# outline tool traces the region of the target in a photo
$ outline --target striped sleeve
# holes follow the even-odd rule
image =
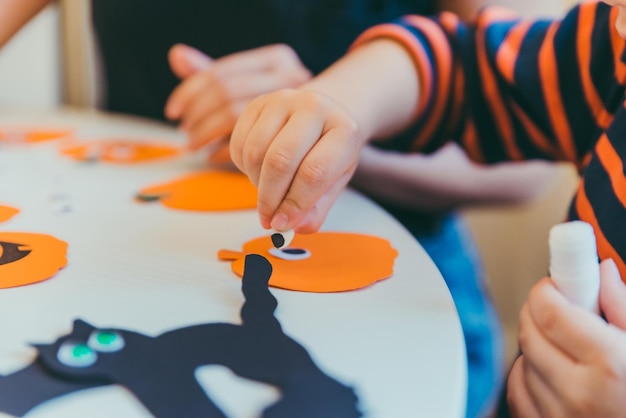
[[[458,140],[472,159],[481,162],[511,161],[533,159],[563,160],[582,165],[592,147],[597,129],[605,129],[622,99],[614,87],[623,82],[626,70],[621,58],[624,45],[614,29],[615,12],[609,6],[595,1],[582,4],[571,10],[562,20],[522,20],[502,8],[485,8],[473,23],[464,23],[451,13],[443,13],[435,17],[406,16],[392,23],[371,28],[357,39],[356,45],[379,37],[390,37],[403,44],[412,56],[420,77],[420,99],[414,123],[404,134],[389,140],[385,147],[403,151],[432,152],[450,139]]]

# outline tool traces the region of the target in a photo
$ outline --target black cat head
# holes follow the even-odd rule
[[[71,333],[61,337],[51,344],[33,344],[39,353],[39,359],[42,365],[51,372],[68,377],[86,378],[98,380],[107,379],[111,374],[111,370],[116,370],[132,350],[128,344],[139,339],[149,339],[151,338],[134,332],[115,329],[99,329],[82,320],[75,320]]]

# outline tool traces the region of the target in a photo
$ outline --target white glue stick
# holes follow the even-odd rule
[[[600,282],[600,275],[595,236],[593,229],[588,223],[580,221],[574,221],[556,225],[551,228],[549,236],[550,260],[550,275],[557,287],[568,300],[590,311],[599,313],[598,301]]]

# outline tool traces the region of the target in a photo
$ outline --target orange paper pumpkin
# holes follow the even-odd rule
[[[0,232],[0,288],[15,287],[39,282],[50,278],[67,264],[66,255],[67,244],[49,235],[18,232]]]
[[[394,263],[397,252],[387,240],[373,236],[354,233],[328,232],[319,232],[314,234],[296,235],[290,246],[281,250],[275,249],[269,236],[259,237],[244,244],[242,252],[223,250],[218,253],[219,259],[232,261],[232,269],[237,275],[242,276],[246,254],[255,253],[266,257],[273,266],[273,271],[269,284],[274,287],[309,292],[337,292],[353,290],[365,287],[392,275]]]
[[[144,202],[159,200],[165,206],[176,209],[196,211],[214,211],[229,210],[252,209],[256,207],[257,197],[257,191],[247,177],[240,172],[220,171],[202,171],[165,183],[142,189],[136,196],[137,200]]]
[[[16,127],[14,128],[6,128],[0,129],[0,141],[13,142],[35,143],[68,137],[73,134],[73,130],[69,129],[59,129],[51,128],[47,129],[39,128],[24,128]]]
[[[173,145],[154,142],[144,142],[120,139],[102,139],[71,145],[61,150],[62,154],[74,159],[84,161],[99,161],[108,163],[125,164],[130,164],[146,162],[178,156],[181,152],[181,148]]]
[[[19,213],[19,210],[13,207],[0,205],[0,222],[3,222],[8,220],[18,213]]]

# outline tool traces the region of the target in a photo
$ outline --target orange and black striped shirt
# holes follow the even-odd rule
[[[617,10],[601,2],[586,2],[573,9],[561,20],[523,20],[500,8],[486,8],[472,24],[462,22],[449,12],[430,18],[408,15],[394,22],[374,27],[362,34],[356,44],[380,37],[391,37],[402,43],[412,55],[420,76],[421,97],[416,119],[407,132],[389,141],[384,146],[403,151],[432,152],[452,137],[462,145],[473,160],[486,163],[534,159],[543,159],[573,162],[581,171],[581,181],[569,213],[571,219],[581,219],[593,225],[596,233],[600,259],[613,257],[626,280],[626,176],[624,166],[626,155],[626,114],[625,103],[626,67],[625,42],[618,35],[614,27]]]

